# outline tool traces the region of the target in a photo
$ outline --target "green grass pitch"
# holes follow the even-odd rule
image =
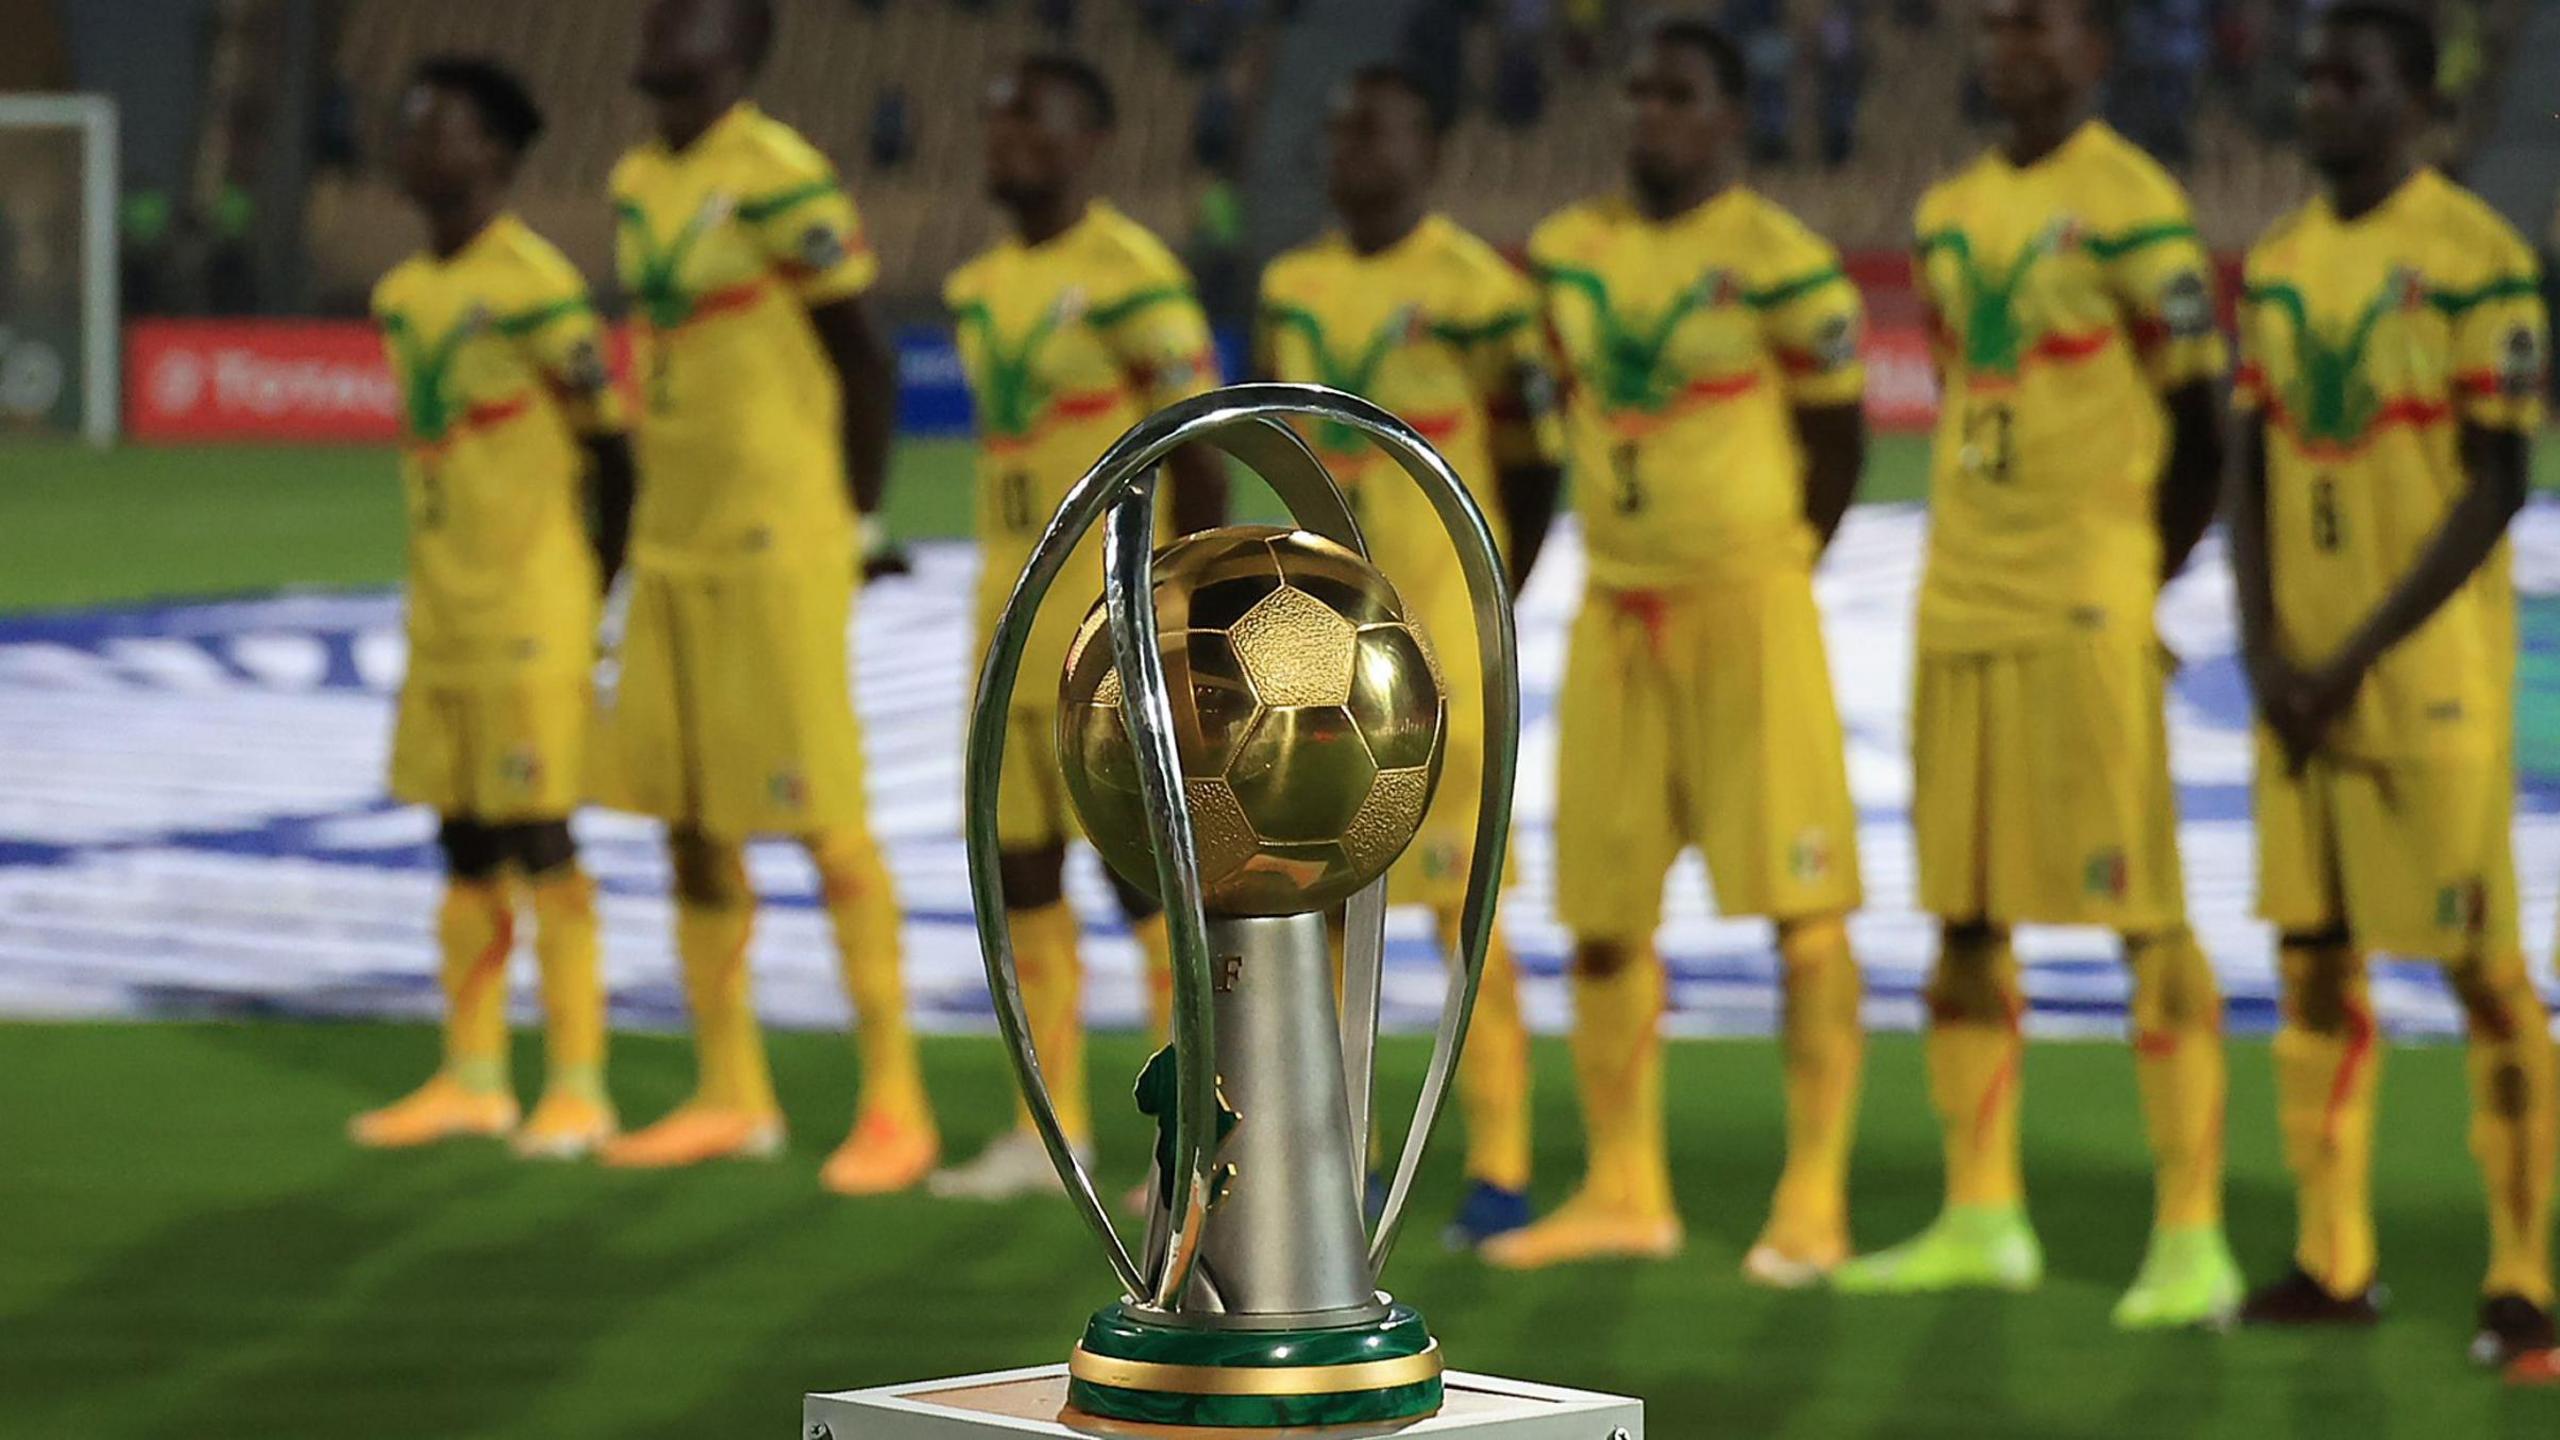
[[[340,1139],[346,1115],[401,1091],[434,1062],[431,1032],[401,1025],[0,1025],[0,1436],[776,1436],[794,1432],[800,1392],[1053,1361],[1108,1292],[1107,1270],[1062,1202],[973,1209],[908,1197],[853,1204],[822,1195],[813,1170],[844,1124],[854,1065],[832,1036],[774,1037],[796,1141],[786,1161],[656,1177],[517,1165],[492,1145],[397,1156],[359,1154]],[[2462,1363],[2484,1243],[2459,1051],[2435,1046],[2395,1054],[2386,1083],[2377,1187],[2393,1316],[2370,1335],[2115,1335],[2105,1312],[2140,1252],[2149,1189],[2129,1059],[2110,1045],[2041,1045],[2031,1053],[2026,1131],[2031,1186],[2053,1273],[2039,1295],[1861,1303],[1753,1291],[1734,1277],[1780,1160],[1778,1056],[1757,1039],[1670,1046],[1669,1106],[1691,1248],[1678,1262],[1503,1277],[1438,1249],[1433,1233],[1454,1197],[1455,1135],[1437,1155],[1389,1284],[1424,1308],[1458,1366],[1643,1395],[1655,1437],[2513,1436],[2560,1435],[2560,1394],[2509,1392]],[[396,579],[402,544],[392,463],[384,451],[79,449],[0,445],[0,611]],[[1856,1178],[1858,1238],[1872,1245],[1907,1235],[1933,1210],[1939,1169],[1916,1043],[1883,1036],[1873,1051]],[[2263,1044],[2235,1045],[2230,1131],[2234,1238],[2254,1275],[2281,1263],[2290,1226]],[[971,1149],[1010,1116],[1009,1081],[989,1042],[928,1041],[927,1060],[955,1150]],[[966,449],[942,442],[901,452],[891,522],[908,536],[963,534],[969,505]],[[1558,1041],[1537,1047],[1540,1203],[1558,1198],[1578,1163],[1568,1062]],[[614,1084],[627,1116],[645,1121],[678,1098],[689,1074],[681,1042],[645,1035],[618,1041]],[[1920,444],[1881,438],[1868,497],[1912,499],[1925,485]],[[1106,1175],[1133,1176],[1146,1143],[1136,1117],[1106,1102]],[[1384,1048],[1389,1092],[1410,1096],[1423,1051],[1408,1039]],[[1140,1047],[1124,1036],[1097,1045],[1097,1076],[1131,1073]],[[2560,450],[2544,446],[2538,479],[2560,484]]]
[[[0,1433],[35,1437],[786,1436],[801,1392],[1056,1361],[1110,1290],[1107,1268],[1062,1200],[976,1207],[911,1198],[842,1202],[817,1190],[815,1163],[841,1134],[854,1076],[848,1046],[831,1036],[775,1037],[794,1145],[783,1161],[652,1176],[513,1163],[492,1143],[405,1154],[361,1154],[339,1138],[347,1113],[400,1091],[435,1062],[431,1031],[387,1025],[31,1025],[0,1030],[12,1094],[0,1126]],[[1388,1283],[1424,1310],[1457,1366],[1643,1395],[1656,1437],[2549,1436],[2560,1432],[2560,1393],[2508,1391],[2462,1360],[2483,1244],[2475,1178],[2463,1148],[2461,1055],[2441,1046],[2395,1054],[2385,1088],[2377,1195],[2395,1314],[2379,1331],[2349,1335],[2116,1335],[2105,1313],[2138,1257],[2149,1197],[2130,1058],[2112,1045],[2038,1045],[2027,1067],[2029,1180],[2053,1275],[2036,1296],[1865,1301],[1753,1291],[1734,1276],[1781,1158],[1779,1068],[1773,1046],[1758,1040],[1670,1046],[1668,1103],[1691,1246],[1677,1262],[1505,1276],[1439,1249],[1433,1232],[1451,1202],[1456,1146],[1438,1154]],[[1933,1206],[1938,1162],[1915,1042],[1876,1042],[1856,1170],[1858,1236],[1879,1243],[1920,1225]],[[2264,1046],[2236,1046],[2231,1121],[2234,1239],[2260,1273],[2282,1257],[2289,1233]],[[927,1067],[952,1141],[965,1150],[1011,1119],[1008,1076],[991,1043],[929,1041]],[[1578,1163],[1566,1052],[1545,1041],[1537,1047],[1538,1192],[1551,1202]],[[681,1041],[623,1037],[614,1082],[627,1115],[644,1120],[678,1098],[690,1073]],[[1141,1165],[1146,1139],[1134,1112],[1106,1103],[1102,1168],[1115,1185]],[[1405,1039],[1384,1047],[1385,1092],[1408,1098],[1425,1052]],[[1096,1082],[1135,1070],[1138,1042],[1114,1036],[1097,1045]]]

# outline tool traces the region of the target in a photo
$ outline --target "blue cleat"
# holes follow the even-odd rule
[[[1469,1251],[1495,1237],[1527,1226],[1533,1218],[1527,1191],[1504,1188],[1479,1179],[1471,1181],[1461,1204],[1442,1236],[1444,1244],[1453,1251]]]

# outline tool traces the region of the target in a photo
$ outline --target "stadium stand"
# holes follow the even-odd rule
[[[980,199],[975,107],[988,79],[1014,56],[1059,44],[1049,16],[1031,7],[977,8],[951,3],[858,4],[839,0],[786,6],[784,35],[758,93],[764,108],[807,133],[852,179],[896,296],[929,301],[946,271],[993,237],[994,215]],[[504,54],[524,68],[550,113],[551,131],[532,156],[520,190],[520,211],[600,283],[610,275],[612,227],[601,188],[618,154],[645,130],[644,111],[626,83],[637,38],[627,0],[549,0],[543,5],[450,4],[440,0],[378,0],[349,8],[337,50],[340,74],[355,96],[365,153],[378,154],[396,92],[409,67],[423,54],[460,50]],[[1073,47],[1110,74],[1121,95],[1121,131],[1106,182],[1121,207],[1171,239],[1185,236],[1208,175],[1191,160],[1191,117],[1206,76],[1178,64],[1133,6],[1115,1],[1076,7]],[[377,169],[325,179],[312,196],[307,224],[318,294],[325,308],[351,309],[376,277],[417,244],[416,230]],[[908,95],[909,153],[885,168],[872,160],[872,129],[880,98],[894,87]]]

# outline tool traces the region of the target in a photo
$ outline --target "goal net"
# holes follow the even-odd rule
[[[0,435],[79,435],[96,444],[110,444],[117,434],[118,292],[116,258],[116,113],[112,100],[93,96],[0,94]]]

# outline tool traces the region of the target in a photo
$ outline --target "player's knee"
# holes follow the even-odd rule
[[[517,823],[502,828],[501,835],[504,849],[527,878],[537,880],[556,875],[575,865],[577,858],[576,842],[566,819]]]
[[[1624,972],[1635,958],[1637,947],[1619,940],[1577,940],[1572,953],[1571,964],[1573,974],[1579,978],[1601,980],[1612,978]]]
[[[455,880],[475,882],[492,878],[504,868],[508,855],[500,833],[493,827],[463,817],[447,817],[439,824],[438,841],[448,875]]]
[[[2220,1004],[2219,986],[2200,950],[2184,931],[2162,935],[2124,937],[2124,950],[2131,978],[2131,1019],[2137,1032],[2178,1031],[2218,1025]]]
[[[1985,922],[1951,923],[1943,928],[1939,953],[1924,995],[1933,1019],[1943,1023],[2004,1024],[2011,1019],[2012,1002],[2005,932]]]
[[[681,902],[705,906],[736,904],[748,897],[742,850],[738,846],[712,838],[698,830],[684,828],[671,831],[668,844],[675,892]]]
[[[2332,1035],[2344,1033],[2356,1004],[2361,965],[2342,930],[2310,934],[2287,934],[2280,940],[2281,1004],[2285,1020],[2315,1034]]]
[[[1106,865],[1104,872],[1124,917],[1133,924],[1153,918],[1162,911],[1163,906],[1157,898],[1125,879]]]
[[[2472,959],[2447,967],[2448,982],[2465,1014],[2468,1030],[2475,1043],[2505,1043],[2527,1025],[2548,1026],[2548,1017],[2519,956],[2497,960]]]
[[[1049,845],[1031,849],[1005,851],[1000,856],[999,871],[1007,910],[1027,910],[1045,908],[1063,901],[1064,845]]]

